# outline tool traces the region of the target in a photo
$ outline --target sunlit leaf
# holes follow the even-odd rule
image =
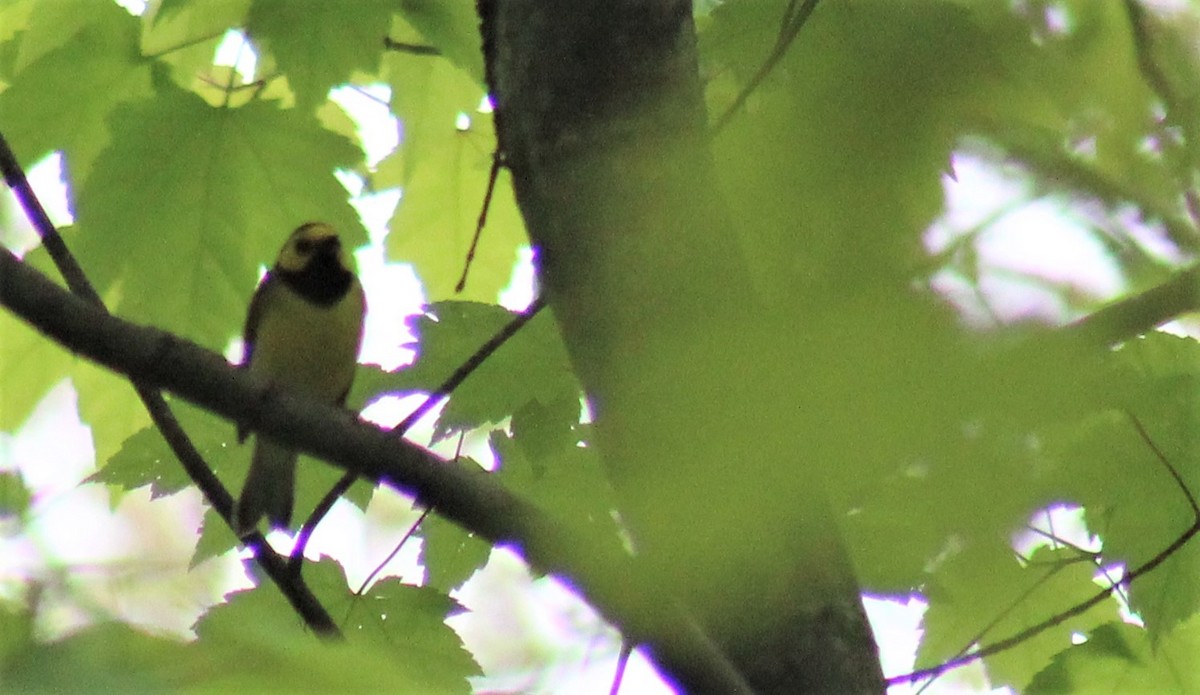
[[[487,563],[492,550],[491,545],[456,525],[442,519],[435,514],[426,519],[420,531],[423,541],[420,559],[426,571],[426,581],[430,586],[446,591],[456,589]]]
[[[918,668],[934,665],[962,653],[976,643],[984,645],[1006,638],[1049,619],[1079,602],[1090,598],[1101,589],[1092,581],[1097,569],[1090,558],[1069,549],[1036,551],[1023,568],[1006,547],[971,548],[949,559],[933,572],[930,581],[931,606],[923,618],[924,633],[917,659]],[[1071,633],[1085,631],[1117,619],[1116,601],[1108,601],[1085,614],[1058,623],[1014,648],[987,658],[985,662],[991,682],[1021,688],[1049,663],[1052,654],[1071,645]]]
[[[247,18],[247,27],[251,36],[273,53],[280,68],[287,74],[289,84],[296,94],[298,107],[308,111],[324,100],[331,88],[347,81],[354,70],[374,71],[378,63],[384,38],[387,33],[395,0],[358,0],[352,3],[296,3],[285,0],[254,0]]]
[[[156,98],[123,107],[113,116],[118,123],[138,123],[137,129],[121,129],[98,163],[101,173],[89,178],[79,192],[78,219],[82,231],[77,253],[102,294],[114,290],[118,299],[109,306],[118,314],[184,334],[212,347],[222,348],[229,337],[240,332],[246,306],[256,283],[258,264],[269,264],[292,229],[305,221],[325,220],[339,228],[348,246],[358,246],[366,234],[348,202],[346,193],[333,176],[334,168],[356,164],[362,154],[355,145],[320,128],[314,118],[258,101],[238,109],[214,108],[166,83]]]
[[[579,391],[556,328],[547,311],[529,322],[477,367],[454,392],[439,418],[435,431],[435,439],[451,433],[501,421],[535,400],[547,406],[567,399],[577,403]],[[413,364],[395,373],[390,380],[390,390],[433,392],[482,347],[515,318],[515,314],[497,306],[468,302],[448,301],[430,305],[424,313],[411,318],[411,331],[419,337],[419,356]]]
[[[138,21],[113,3],[40,3],[35,18],[52,12],[60,26],[75,27],[59,46],[41,55],[18,73],[11,86],[0,95],[0,130],[23,161],[31,165],[53,150],[64,150],[72,182],[77,183],[87,176],[97,156],[121,126],[110,122],[109,117],[119,105],[147,97],[151,92],[151,65],[138,51]],[[23,45],[44,47],[27,34]]]

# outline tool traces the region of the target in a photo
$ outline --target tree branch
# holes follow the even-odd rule
[[[36,229],[45,247],[73,293],[102,313],[107,314],[107,309],[46,213],[6,140],[0,135],[0,170]],[[133,385],[153,421],[193,482],[227,524],[232,522],[232,498],[196,449],[159,392],[134,378]],[[339,637],[340,631],[332,618],[300,578],[287,571],[287,564],[269,545],[261,534],[256,533],[246,539],[248,545],[255,550],[255,559],[310,629],[322,636]]]
[[[1065,335],[1086,345],[1109,346],[1131,339],[1183,314],[1200,310],[1200,265],[1193,265],[1158,285],[1141,293],[1123,298],[1092,313],[1067,327],[1064,331]]]
[[[647,643],[667,672],[693,685],[696,692],[751,693],[749,686],[687,614],[666,598],[645,595],[639,564],[610,545],[599,544],[579,527],[551,517],[503,488],[477,466],[443,461],[433,453],[350,416],[346,411],[276,387],[244,370],[233,368],[219,355],[164,331],[137,325],[111,315],[64,290],[5,250],[0,248],[0,303],[46,336],[82,356],[150,387],[167,390],[201,407],[335,465],[392,486],[490,542],[518,547],[529,563],[540,570],[570,578],[591,604],[636,643]]]

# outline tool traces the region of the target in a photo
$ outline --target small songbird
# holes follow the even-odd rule
[[[273,382],[331,403],[344,404],[353,379],[362,338],[365,302],[362,286],[349,265],[336,231],[328,224],[312,222],[299,226],[283,246],[275,263],[259,285],[251,300],[244,330],[244,368]],[[288,528],[293,509],[297,452],[257,434],[251,465],[234,513],[234,530],[240,538],[255,530],[263,514],[272,528]],[[239,443],[244,441],[249,432],[239,427]]]

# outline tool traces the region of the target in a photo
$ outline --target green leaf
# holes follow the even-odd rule
[[[483,53],[480,49],[479,19],[475,3],[470,0],[401,0],[399,14],[443,55],[480,85],[484,83]]]
[[[406,642],[400,649],[372,635],[363,640],[361,630],[346,630],[346,642],[324,642],[305,630],[291,608],[275,589],[267,588],[230,594],[228,602],[211,610],[197,625],[197,651],[208,661],[208,670],[195,674],[196,682],[189,689],[201,692],[278,692],[303,693],[354,692],[393,692],[405,694],[468,693],[467,673],[455,672],[460,667],[443,651],[414,653]],[[413,635],[422,641],[432,638],[431,630],[420,628]],[[305,573],[325,575],[333,568],[309,567]],[[394,615],[397,632],[403,632],[405,615]],[[425,623],[425,616],[417,616],[418,625]],[[320,586],[324,580],[320,577],[314,583]],[[334,616],[343,615],[334,607]],[[342,594],[347,594],[342,579]]]
[[[593,531],[597,543],[610,542],[618,537],[618,530],[612,513],[617,507],[614,494],[594,448],[580,445],[578,433],[570,444],[547,448],[541,443],[535,443],[531,450],[529,440],[518,433],[511,437],[500,431],[493,431],[489,441],[499,460],[497,477],[511,491],[531,501],[554,517],[573,520],[577,527]]]
[[[202,519],[199,538],[188,565],[189,570],[194,569],[207,560],[220,556],[234,548],[239,546],[240,542],[228,525],[213,508],[207,506]]]
[[[64,38],[60,46],[43,54],[17,74],[10,87],[0,95],[0,130],[23,162],[31,165],[53,150],[64,150],[72,183],[86,179],[97,156],[110,140],[114,124],[108,118],[120,104],[151,94],[150,63],[138,54],[138,20],[113,3],[39,3],[37,17],[48,13],[75,29]],[[34,37],[27,35],[25,41],[28,46]]]
[[[508,283],[520,246],[529,242],[511,189],[511,176],[501,170],[463,294],[454,292],[463,270],[484,201],[496,146],[491,115],[476,112],[484,95],[480,85],[443,58],[392,53],[385,57],[384,68],[392,89],[392,110],[404,125],[404,137],[398,150],[379,164],[374,187],[403,186],[404,195],[389,226],[389,255],[412,264],[432,300],[455,297],[492,302]],[[470,120],[465,130],[459,127],[463,116]]]
[[[384,58],[383,67],[391,88],[391,109],[403,124],[404,136],[399,148],[391,157],[380,164],[376,180],[376,188],[400,186],[407,190],[412,182],[413,175],[425,165],[437,168],[439,159],[464,133],[455,128],[460,114],[474,115],[484,95],[483,87],[470,79],[445,59],[433,56],[390,53]],[[421,37],[404,24],[397,21],[400,38],[416,42]]]
[[[410,678],[425,683],[431,692],[469,692],[466,677],[481,675],[479,667],[463,646],[461,638],[445,623],[445,619],[462,611],[462,606],[443,592],[428,586],[420,587],[406,584],[392,577],[375,583],[365,595],[359,596],[346,592],[346,582],[335,562],[326,560],[308,571],[312,584],[332,613],[345,616],[342,627],[351,641],[384,647],[410,670]]]
[[[48,644],[32,645],[11,658],[0,675],[8,691],[26,693],[115,692],[165,692],[178,690],[188,685],[190,679],[204,676],[203,663],[191,657],[195,651],[177,640],[154,637],[122,624],[107,623],[87,628],[63,640]]]
[[[491,545],[456,525],[434,514],[426,519],[421,528],[423,542],[419,560],[425,568],[425,581],[430,586],[447,592],[458,588],[488,562],[492,549]]]
[[[15,472],[0,472],[0,517],[9,516],[24,517],[29,508],[31,500],[31,493],[25,486],[21,476]]]
[[[8,601],[0,601],[0,681],[4,680],[4,674],[13,662],[14,658],[26,651],[33,645],[33,612]]]
[[[359,364],[346,405],[351,411],[359,412],[382,395],[391,390],[391,384],[394,377],[393,373],[385,371],[381,366],[372,364],[368,365]]]
[[[389,580],[381,581],[363,598],[350,593],[340,566],[329,558],[305,568],[306,578],[325,608],[338,619],[347,639],[344,643],[324,643],[303,629],[291,608],[273,587],[231,594],[227,603],[213,609],[196,625],[201,649],[223,667],[204,682],[206,689],[225,688],[224,692],[345,692],[470,693],[466,677],[479,675],[479,668],[462,648],[461,641],[443,620],[459,607],[453,600],[432,589],[408,586]]]
[[[574,377],[555,324],[547,311],[529,322],[486,360],[455,390],[435,425],[435,440],[454,433],[498,422],[522,409],[532,401],[551,404],[572,400],[578,404],[580,389]],[[497,306],[470,302],[448,301],[429,305],[425,313],[410,318],[410,329],[420,340],[416,362],[393,375],[390,388],[397,391],[434,391],[479,349],[515,318],[515,314]]]
[[[1200,439],[1195,435],[1200,422],[1200,346],[1195,341],[1158,333],[1127,342],[1114,356],[1114,403],[1139,419],[1151,441],[1144,441],[1127,414],[1113,409],[1084,421],[1071,437],[1065,437],[1058,457],[1063,465],[1063,488],[1086,507],[1089,526],[1102,536],[1105,562],[1122,563],[1132,570],[1155,557],[1175,541],[1195,520],[1186,496],[1153,449],[1157,448],[1190,491],[1200,490]],[[1193,543],[1183,547],[1152,572],[1135,581],[1128,592],[1131,606],[1144,620],[1153,641],[1200,609],[1200,549]]]
[[[154,7],[154,16],[150,19],[154,22],[167,20],[179,12],[197,5],[201,2],[211,3],[206,0],[160,0]]]
[[[0,44],[4,44],[4,52],[9,55],[5,61],[5,68],[0,71],[0,83],[15,70],[15,49],[21,42],[18,37],[29,28],[30,16],[35,8],[33,0],[5,0],[0,3]]]
[[[93,22],[120,22],[122,13],[129,19],[129,13],[117,6],[98,3],[33,2],[25,21],[24,31],[19,35],[20,47],[15,66],[17,71],[23,70],[49,52],[68,44]]]
[[[832,273],[829,283],[878,283],[894,271],[893,259],[920,257],[920,234],[941,209],[943,196],[939,179],[947,164],[956,133],[968,126],[962,101],[997,80],[988,37],[975,26],[969,12],[957,2],[854,0],[819,6],[776,67],[713,140],[721,182],[735,219],[752,221],[738,228],[757,280],[768,293],[784,292],[813,273]],[[779,34],[781,7],[768,3],[725,3],[713,11],[711,27],[702,38],[702,55],[713,78],[707,88],[713,118],[723,114],[759,67]],[[804,234],[797,234],[797,220],[803,220]]]
[[[122,442],[148,425],[151,421],[145,407],[126,378],[90,363],[80,360],[76,364],[71,376],[78,398],[79,417],[91,428],[96,461],[106,461],[118,451]]]
[[[1200,685],[1200,672],[1194,666],[1194,656],[1200,648],[1200,621],[1193,618],[1173,631],[1155,646],[1145,630],[1130,624],[1115,622],[1101,626],[1088,635],[1088,642],[1064,650],[1055,656],[1051,665],[1037,675],[1025,692],[1029,695],[1075,695],[1117,693],[1135,695],[1154,695],[1195,692]]]
[[[230,28],[234,28],[241,24],[252,0],[160,0],[156,3],[151,3],[146,19],[150,26],[147,35],[162,28],[162,24],[173,24],[187,26],[189,30],[186,34],[194,38]],[[177,44],[167,44],[163,48],[168,46]]]
[[[328,221],[340,230],[349,247],[365,241],[365,231],[332,173],[335,168],[352,166],[361,160],[361,152],[351,143],[320,128],[313,117],[258,101],[236,109],[210,107],[197,97],[165,83],[157,98],[122,107],[114,115],[115,121],[139,123],[138,129],[121,129],[80,191],[77,203],[81,240],[76,252],[101,293],[113,298],[109,305],[114,312],[185,335],[206,345],[224,347],[230,336],[239,333],[260,264],[270,264],[287,235],[300,223],[315,219]]]
[[[0,312],[0,380],[5,386],[0,392],[0,430],[12,430],[20,426],[49,390],[68,376],[77,362],[71,354],[7,312]],[[59,284],[64,284],[44,247],[38,246],[24,256],[25,262]],[[60,229],[60,234],[70,248],[77,240],[75,227]]]
[[[513,413],[511,423],[512,439],[520,448],[523,454],[533,460],[544,459],[555,455],[566,449],[577,449],[583,439],[580,424],[580,398],[568,396],[547,405],[534,398]]]
[[[289,85],[295,93],[298,108],[309,112],[326,99],[330,89],[349,80],[355,70],[375,72],[389,28],[395,0],[358,0],[352,3],[298,3],[287,0],[253,0],[247,19],[247,32],[274,55],[277,64],[287,77]]]
[[[63,380],[75,359],[63,349],[8,313],[3,311],[0,315],[0,380],[5,386],[0,392],[0,430],[7,431],[16,429],[23,423],[43,397],[52,387]]]
[[[173,79],[182,87],[201,93],[219,91],[214,85],[227,85],[228,68],[218,68],[213,65],[216,50],[228,31],[243,27],[251,0],[181,0],[164,0],[156,4],[152,3],[143,19],[144,29],[141,40],[143,55],[152,56],[171,66]]]
[[[191,485],[191,481],[156,426],[148,426],[125,440],[120,449],[103,467],[84,481],[113,485],[127,491],[150,484],[152,499],[173,494]],[[234,431],[229,423],[208,413],[175,401],[173,410],[178,421],[201,456],[217,471],[222,470],[229,450],[234,444]]]
[[[880,480],[850,500],[840,500],[839,508],[850,510],[841,523],[849,548],[853,555],[856,572],[864,590],[885,594],[903,595],[913,591],[925,580],[928,563],[944,550],[947,536],[954,529],[947,527],[945,516],[923,513],[913,510],[913,499],[935,499],[925,481],[916,477],[896,476]],[[963,511],[960,506],[948,501],[947,516]]]
[[[1006,545],[996,544],[990,547],[974,546],[946,560],[931,576],[928,591],[930,605],[923,619],[924,634],[917,655],[917,668],[933,667],[977,643],[986,645],[1011,636],[1037,624],[1095,595],[1101,589],[1092,581],[1097,569],[1090,558],[1069,550],[1038,549],[1023,568]],[[1107,601],[1084,614],[1066,619],[1011,649],[984,659],[992,684],[1022,688],[1050,662],[1050,655],[1071,645],[1071,635],[1117,619],[1116,601]]]

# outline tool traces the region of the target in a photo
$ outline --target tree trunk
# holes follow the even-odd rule
[[[600,451],[618,496],[621,518],[652,575],[654,600],[681,600],[759,693],[854,693],[883,691],[876,649],[860,602],[858,586],[822,489],[818,463],[806,459],[796,400],[807,388],[793,350],[799,337],[780,313],[758,300],[715,179],[690,4],[681,0],[485,0],[480,4],[488,75],[501,146],[536,253],[544,293],[555,313],[576,368],[596,411]]]

